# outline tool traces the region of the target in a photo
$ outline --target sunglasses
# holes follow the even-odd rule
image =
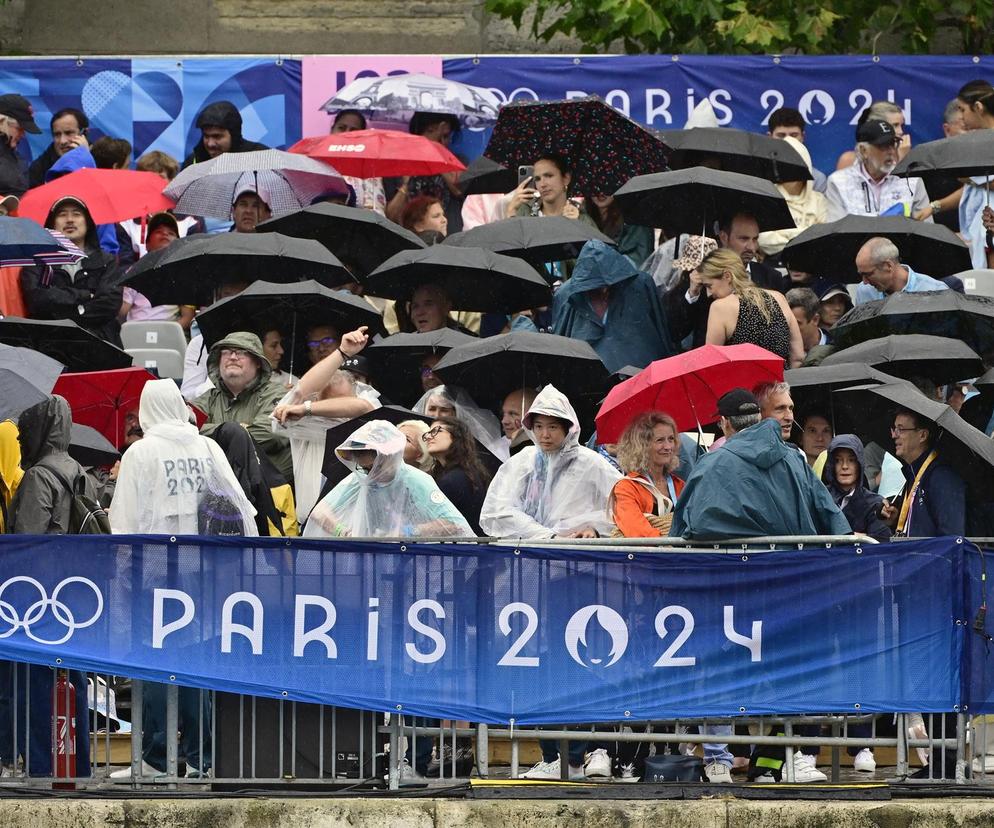
[[[338,344],[338,340],[333,337],[327,337],[317,340],[311,340],[306,343],[309,349],[315,350],[323,346],[330,346]]]

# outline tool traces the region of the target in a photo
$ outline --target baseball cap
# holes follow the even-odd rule
[[[875,146],[884,146],[894,144],[899,140],[893,127],[888,121],[870,119],[858,126],[856,132],[856,141],[868,143]]]
[[[156,228],[162,225],[169,225],[176,235],[180,235],[177,219],[170,212],[163,211],[154,214],[149,218],[146,229],[146,236],[151,234]]]
[[[0,113],[16,120],[25,131],[34,134],[41,134],[42,131],[34,121],[33,107],[27,99],[20,94],[10,94],[0,95]]]
[[[368,359],[361,355],[357,355],[344,359],[340,367],[342,369],[367,378],[370,374],[370,368]]]
[[[743,388],[736,388],[726,393],[719,398],[717,405],[717,412],[720,416],[729,417],[743,416],[760,413],[760,406],[755,396],[749,391]]]

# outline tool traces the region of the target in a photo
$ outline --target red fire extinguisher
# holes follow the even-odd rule
[[[53,724],[54,732],[52,765],[55,777],[74,778],[76,774],[76,709],[75,688],[69,680],[67,671],[59,670],[53,692]],[[75,790],[75,783],[53,783],[53,789]]]

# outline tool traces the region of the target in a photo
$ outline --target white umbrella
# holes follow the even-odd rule
[[[321,195],[347,195],[348,188],[341,176],[330,164],[298,154],[272,149],[240,153],[225,153],[208,161],[194,164],[182,171],[163,191],[176,202],[175,212],[190,215],[229,219],[233,202],[239,193],[249,190],[261,193],[274,216],[286,214],[310,205]]]
[[[490,90],[420,73],[405,74],[355,79],[322,105],[321,109],[331,113],[346,109],[357,109],[373,120],[407,123],[416,111],[455,115],[464,125],[471,127],[492,123],[496,120],[501,103]]]

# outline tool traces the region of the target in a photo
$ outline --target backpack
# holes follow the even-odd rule
[[[108,512],[93,499],[85,494],[85,482],[83,473],[79,474],[75,481],[75,485],[71,485],[61,472],[49,465],[39,463],[47,470],[55,476],[67,491],[71,497],[69,523],[67,534],[111,534]]]

